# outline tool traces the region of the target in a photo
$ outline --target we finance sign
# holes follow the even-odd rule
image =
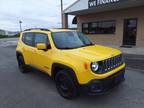
[[[89,0],[88,3],[89,8],[91,8],[101,5],[109,4],[114,3],[120,2],[120,0]]]

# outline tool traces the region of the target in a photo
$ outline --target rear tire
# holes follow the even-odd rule
[[[17,58],[18,62],[18,64],[20,72],[24,73],[28,73],[28,69],[25,63],[23,56],[19,55]]]
[[[71,76],[67,70],[63,70],[59,72],[56,74],[55,80],[56,82],[56,87],[58,91],[61,96],[67,99],[72,99],[77,97],[78,93],[77,85],[76,82],[75,83],[73,76],[72,78],[72,74]]]

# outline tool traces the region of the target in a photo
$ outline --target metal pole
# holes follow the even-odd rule
[[[61,26],[63,29],[63,0],[61,0]]]
[[[22,22],[23,21],[19,21],[20,27],[20,32],[22,32],[22,24],[21,26]]]
[[[63,11],[63,0],[61,0],[61,14]]]

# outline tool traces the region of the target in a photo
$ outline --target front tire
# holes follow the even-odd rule
[[[28,73],[28,70],[24,60],[23,56],[19,55],[17,58],[18,62],[18,64],[20,72],[24,73]]]
[[[71,76],[67,70],[63,70],[59,72],[56,74],[55,80],[56,82],[56,87],[58,91],[61,96],[67,99],[72,99],[76,97],[78,92],[76,91],[78,90],[77,87],[76,82],[75,82],[73,77]]]

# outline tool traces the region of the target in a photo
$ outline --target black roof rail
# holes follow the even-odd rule
[[[41,28],[32,28],[28,29],[23,30],[25,31],[36,30],[49,31],[51,31],[49,29]]]

